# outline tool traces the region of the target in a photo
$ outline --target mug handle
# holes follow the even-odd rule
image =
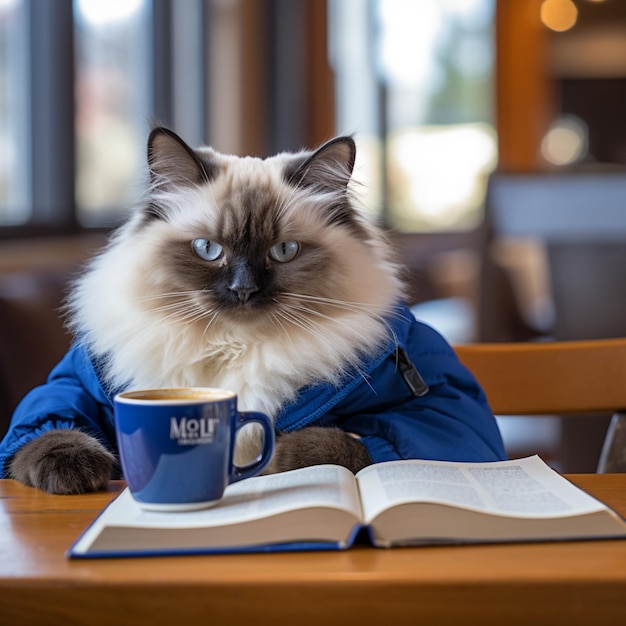
[[[230,484],[256,475],[266,468],[272,458],[274,453],[275,441],[274,428],[272,422],[265,414],[257,412],[238,412],[235,433],[244,425],[255,422],[260,424],[263,429],[263,449],[256,461],[241,467],[233,464],[230,471]]]

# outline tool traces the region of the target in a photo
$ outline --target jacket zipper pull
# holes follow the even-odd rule
[[[398,367],[399,370],[404,379],[414,396],[421,397],[427,394],[429,390],[428,386],[425,382],[414,364],[410,359],[404,349],[398,346],[396,350]]]

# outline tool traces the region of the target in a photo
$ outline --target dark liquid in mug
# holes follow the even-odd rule
[[[200,389],[196,390],[189,388],[181,388],[180,391],[173,389],[159,389],[129,392],[121,394],[122,399],[138,401],[153,401],[157,402],[162,401],[207,401],[207,402],[224,400],[233,397],[234,393],[227,390],[215,389]]]

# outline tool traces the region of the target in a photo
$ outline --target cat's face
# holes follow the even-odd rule
[[[356,150],[351,138],[336,138],[313,153],[283,154],[266,160],[224,156],[209,149],[192,150],[170,131],[157,129],[151,133],[148,149],[152,188],[148,203],[132,229],[144,258],[141,290],[147,305],[168,315],[207,327],[215,321],[272,325],[277,328],[297,326],[312,333],[323,316],[340,316],[387,299],[385,291],[397,290],[397,284],[384,286],[390,268],[381,268],[377,277],[376,265],[384,265],[384,258],[377,259],[370,229],[353,207],[348,189]]]

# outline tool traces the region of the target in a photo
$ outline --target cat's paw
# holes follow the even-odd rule
[[[283,433],[277,437],[274,456],[268,468],[267,473],[274,473],[313,465],[326,464],[334,464],[346,467],[355,473],[372,463],[371,457],[363,444],[356,438],[338,428],[330,427],[308,427],[289,433]]]
[[[17,451],[9,465],[9,477],[28,485],[53,494],[77,494],[104,489],[111,476],[111,471],[117,459],[93,437],[81,431],[68,429],[47,431],[36,439],[29,442]]]

